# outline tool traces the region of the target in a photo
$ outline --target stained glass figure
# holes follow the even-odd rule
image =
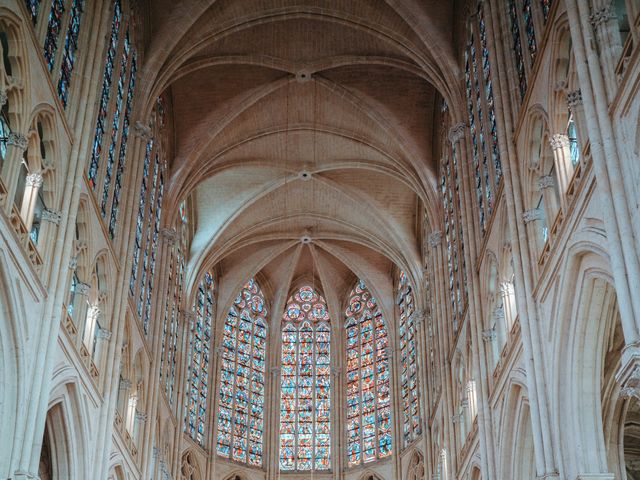
[[[518,17],[516,4],[515,0],[509,0],[507,4],[510,29],[512,40],[512,50],[514,55],[516,70],[518,76],[520,97],[522,101],[526,93],[527,87],[526,71],[522,51],[520,27]]]
[[[265,366],[268,310],[261,290],[255,279],[251,279],[243,286],[226,316],[222,341],[221,367],[217,418],[218,424],[216,447],[218,455],[254,466],[261,466],[263,458],[263,442],[265,383]]]
[[[82,14],[84,10],[84,0],[73,0],[71,8],[69,22],[65,39],[64,48],[60,70],[60,76],[57,88],[58,95],[64,107],[66,108],[68,101],[69,90],[71,85],[71,79],[77,56],[78,44]]]
[[[195,318],[191,328],[190,355],[189,371],[187,377],[187,396],[185,429],[188,435],[201,446],[205,447],[206,435],[209,376],[209,355],[212,331],[212,323],[214,316],[214,299],[215,287],[213,275],[208,271],[199,283],[196,295],[194,308]]]
[[[330,416],[330,405],[331,399],[330,378],[330,320],[325,299],[309,285],[302,287],[288,299],[282,321],[280,425],[280,469],[284,471],[295,471],[326,470],[330,468],[331,429]]]
[[[55,64],[58,43],[61,32],[65,9],[65,4],[64,0],[53,0],[51,5],[44,45],[44,54],[45,62],[49,71],[52,72]]]
[[[401,373],[400,377],[403,413],[403,438],[404,446],[408,445],[422,433],[422,429],[418,385],[418,373],[415,314],[415,306],[413,290],[405,273],[401,272],[399,278],[397,292],[397,303],[400,315],[399,326],[400,352],[400,361]]]
[[[364,282],[360,280],[350,293],[348,306],[345,312],[346,350],[347,444],[347,458],[349,466],[355,466],[389,456],[392,452],[390,376],[388,348],[389,339],[385,320],[375,298],[370,293]]]

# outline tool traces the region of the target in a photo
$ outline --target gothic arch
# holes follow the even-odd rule
[[[0,8],[0,34],[2,34],[1,51],[0,90],[4,90],[7,96],[6,103],[9,123],[13,132],[23,133],[24,127],[23,122],[27,114],[28,97],[24,87],[29,77],[28,65],[25,49],[26,43],[23,21],[12,12],[4,8]]]
[[[417,450],[415,450],[412,455],[408,468],[407,473],[407,480],[426,480],[426,467],[424,462],[424,458],[421,452]]]
[[[192,451],[188,450],[183,454],[181,462],[180,473],[180,480],[201,480],[202,478],[196,455]]]

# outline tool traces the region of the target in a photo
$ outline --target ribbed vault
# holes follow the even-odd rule
[[[170,107],[172,165],[168,195],[174,206],[190,195],[194,209],[195,233],[191,247],[190,277],[195,279],[203,266],[218,265],[227,280],[229,302],[235,288],[257,273],[274,289],[287,288],[306,275],[326,276],[323,282],[331,309],[332,295],[344,296],[358,276],[383,298],[392,299],[391,277],[394,265],[406,271],[416,284],[422,275],[419,243],[423,208],[437,213],[437,162],[432,145],[438,132],[433,123],[443,97],[449,100],[459,96],[449,90],[457,75],[452,47],[454,2],[374,1],[209,0],[177,2],[154,1],[148,32],[149,50],[143,72],[150,110],[157,95],[164,94]],[[311,245],[301,245],[303,235],[311,238]],[[305,265],[316,273],[304,272]]]

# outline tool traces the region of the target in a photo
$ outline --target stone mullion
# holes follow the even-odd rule
[[[547,401],[545,396],[543,358],[539,341],[539,333],[536,328],[537,320],[537,311],[533,297],[525,292],[533,292],[534,274],[532,266],[535,262],[529,248],[526,226],[522,223],[521,214],[524,210],[522,189],[519,179],[518,159],[513,139],[506,135],[498,135],[499,147],[502,154],[503,181],[507,214],[510,221],[511,242],[513,250],[514,270],[518,286],[516,296],[521,326],[521,332],[527,378],[527,386],[531,412],[531,421],[535,446],[536,470],[547,478],[557,477]],[[499,132],[513,132],[517,106],[511,104],[511,98],[507,95],[501,96],[500,92],[509,91],[508,84],[509,70],[504,63],[509,53],[498,40],[494,45],[496,79],[494,96]],[[488,19],[491,23],[493,31],[499,31],[500,15],[488,15]]]
[[[448,138],[451,142],[452,155],[456,155],[458,164],[460,168],[458,173],[461,186],[459,193],[462,197],[460,200],[462,225],[459,227],[466,230],[467,246],[464,260],[468,268],[467,272],[467,283],[469,287],[469,294],[467,300],[468,327],[471,331],[473,363],[473,376],[477,377],[476,402],[476,408],[482,467],[487,476],[492,479],[495,475],[495,457],[491,409],[489,403],[489,391],[488,380],[490,375],[487,370],[484,344],[480,341],[483,324],[482,305],[482,300],[480,296],[480,283],[474,259],[478,258],[478,240],[479,236],[474,228],[473,215],[474,210],[471,192],[474,187],[473,177],[469,169],[462,168],[463,159],[469,158],[470,150],[466,147],[472,143],[465,124],[457,124],[450,130]],[[470,418],[469,430],[474,420]]]

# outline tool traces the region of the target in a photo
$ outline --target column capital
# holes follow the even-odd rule
[[[43,176],[41,172],[33,172],[35,173],[31,173],[26,176],[26,186],[31,187],[38,188],[42,187],[44,179]]]
[[[542,211],[538,208],[533,209],[522,212],[522,219],[525,224],[527,224],[533,221],[541,220],[543,217]]]
[[[595,10],[594,9],[589,17],[589,20],[593,27],[597,28],[601,25],[607,21],[616,17],[614,12],[612,10],[612,5],[613,4],[609,3]]]
[[[555,184],[555,179],[553,175],[546,175],[539,177],[537,181],[537,186],[538,190],[542,190],[553,187]]]
[[[169,228],[162,228],[160,231],[161,238],[165,240],[166,241],[168,245],[172,246],[176,243],[177,237],[177,233],[175,229]]]
[[[554,150],[561,148],[569,148],[570,144],[569,139],[567,135],[558,133],[553,135],[552,136],[549,141],[551,148]]]
[[[6,89],[0,88],[0,108],[4,106],[6,103],[8,99],[8,95]]]
[[[69,261],[69,269],[73,270],[77,270],[76,269],[78,265],[78,257],[76,256],[72,256]]]
[[[495,340],[496,336],[496,332],[495,329],[491,328],[490,329],[486,329],[481,331],[482,338],[485,343],[489,343]]]
[[[131,380],[125,378],[121,378],[120,381],[119,385],[119,389],[125,391],[130,390],[132,386],[132,384]]]
[[[442,232],[440,231],[434,231],[428,235],[427,240],[429,246],[433,248],[439,245],[441,241],[442,237]]]
[[[466,128],[466,123],[460,122],[450,128],[448,132],[448,138],[451,143],[454,144],[461,140],[464,136]]]
[[[148,417],[148,415],[144,412],[140,411],[136,409],[135,412],[135,419],[141,422],[146,422]]]
[[[576,107],[583,105],[583,101],[581,91],[581,89],[577,89],[567,93],[567,103],[570,110],[572,110]]]
[[[84,296],[88,295],[91,288],[89,284],[81,282],[78,282],[75,287],[75,292],[80,295]],[[97,307],[93,307],[96,308],[97,310]],[[98,311],[99,313],[99,308]]]
[[[141,121],[136,121],[134,127],[135,135],[146,140],[152,139],[152,130],[150,126]]]
[[[62,218],[62,216],[60,212],[47,209],[44,209],[41,214],[41,218],[43,222],[44,221],[55,224],[55,225],[59,225],[60,222]]]
[[[96,337],[101,340],[107,341],[111,339],[112,335],[112,331],[100,328],[99,328],[96,333]]]
[[[27,149],[28,143],[26,136],[20,133],[15,132],[11,132],[8,137],[7,142],[8,145],[12,145],[19,149],[23,150],[23,151]]]

